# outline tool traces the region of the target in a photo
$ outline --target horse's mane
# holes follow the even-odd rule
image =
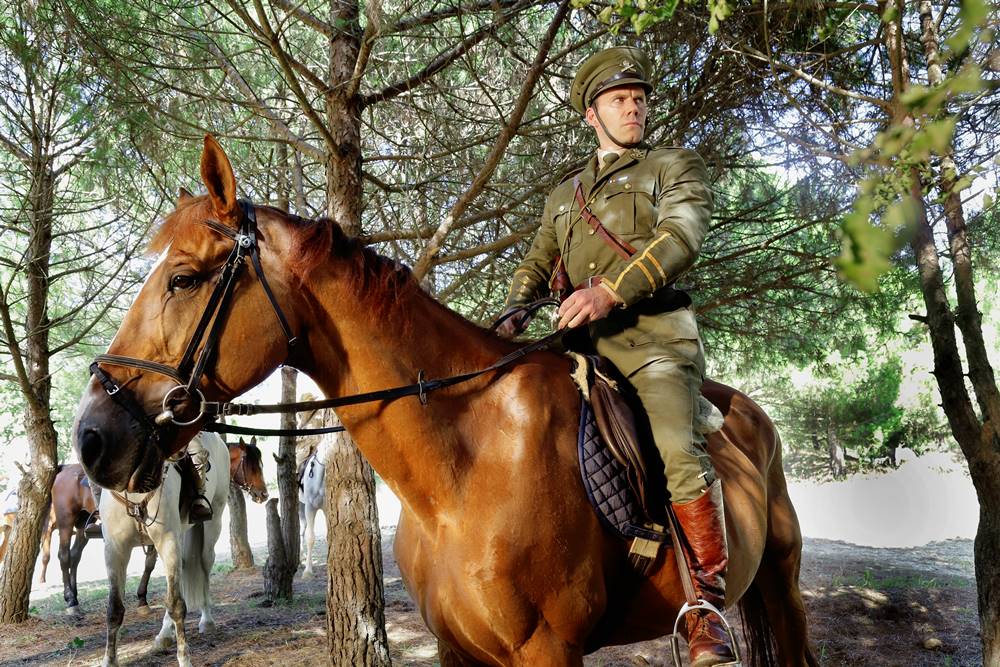
[[[398,304],[421,291],[409,268],[405,264],[379,254],[354,237],[347,235],[336,221],[328,218],[304,219],[283,214],[290,224],[294,239],[286,264],[295,276],[303,283],[314,269],[331,261],[346,269],[345,273],[351,292],[357,296],[361,305],[369,310],[373,318],[382,319]],[[405,327],[409,326],[408,318],[397,318],[397,323]]]
[[[246,455],[250,463],[251,467],[261,471],[262,468],[262,452],[258,446],[249,443],[245,443],[245,449]]]

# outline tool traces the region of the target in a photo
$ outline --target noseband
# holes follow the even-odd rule
[[[118,355],[105,354],[97,355],[89,370],[99,381],[109,396],[132,416],[144,430],[147,438],[158,439],[161,428],[171,426],[190,426],[205,418],[205,398],[198,386],[217,346],[219,337],[226,323],[236,285],[245,267],[245,260],[248,256],[257,278],[269,300],[290,347],[294,347],[297,341],[267,281],[260,261],[255,206],[247,200],[238,200],[242,214],[238,231],[211,219],[199,221],[213,230],[233,240],[234,244],[204,311],[181,359],[176,368],[156,362]],[[178,383],[163,396],[161,412],[152,421],[128,388],[115,382],[112,377],[100,368],[102,363],[153,372],[170,378]],[[167,403],[175,396],[197,398],[199,409],[198,415],[191,420],[179,421]]]

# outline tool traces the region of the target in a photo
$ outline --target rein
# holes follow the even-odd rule
[[[207,401],[198,387],[206,367],[215,351],[227,318],[235,288],[248,257],[291,348],[298,343],[267,281],[260,261],[255,206],[246,200],[238,200],[242,214],[238,232],[211,219],[201,220],[202,224],[233,240],[234,244],[204,311],[181,359],[176,368],[156,362],[118,355],[102,354],[97,356],[89,369],[102,385],[108,395],[136,420],[147,437],[158,444],[162,428],[170,426],[188,426],[200,422],[203,431],[244,435],[316,435],[344,431],[344,426],[304,429],[262,429],[232,425],[215,421],[218,417],[297,412],[392,400],[415,395],[426,406],[428,393],[471,380],[509,365],[529,354],[546,348],[561,338],[566,331],[559,330],[510,353],[483,369],[448,377],[425,380],[423,370],[418,371],[417,383],[353,395],[322,400],[261,405]],[[165,393],[162,403],[162,411],[151,420],[126,384],[119,384],[100,367],[102,363],[153,372],[174,379],[178,384]],[[180,421],[170,407],[171,398],[177,393],[199,402],[199,412],[192,420]],[[559,304],[557,299],[543,299],[509,312],[492,325],[494,329],[505,319],[515,314],[529,317],[542,307]]]

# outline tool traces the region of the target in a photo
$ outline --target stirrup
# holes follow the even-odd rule
[[[684,616],[690,612],[701,610],[717,615],[721,621],[729,637],[732,650],[735,657],[735,661],[720,663],[718,667],[742,667],[742,662],[739,654],[739,650],[734,631],[721,611],[716,607],[704,599],[699,599],[697,604],[691,606],[686,602],[682,605],[675,620],[673,631],[670,639],[673,658],[675,667],[682,667],[678,629]]]
[[[208,521],[214,518],[214,509],[211,503],[204,494],[197,494],[192,501],[189,513],[189,521],[192,523],[200,523]],[[195,516],[194,509],[200,499],[203,501],[208,510],[207,516]]]
[[[88,518],[87,522],[84,528],[84,534],[89,539],[103,539],[103,533],[100,520],[99,512],[96,509]]]

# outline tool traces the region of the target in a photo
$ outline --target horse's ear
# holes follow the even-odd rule
[[[256,446],[256,436],[252,436],[249,444],[252,446]]]
[[[219,143],[210,135],[206,135],[204,141],[204,147],[201,159],[201,176],[210,196],[216,216],[219,222],[236,226],[239,216],[235,177],[229,160]]]
[[[178,204],[194,197],[185,187],[179,187]]]

